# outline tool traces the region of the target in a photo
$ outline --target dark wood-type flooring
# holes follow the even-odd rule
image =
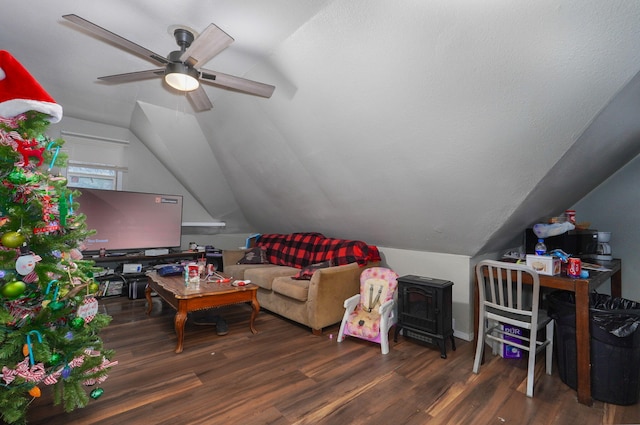
[[[595,401],[591,407],[578,404],[574,390],[562,383],[556,370],[552,376],[544,375],[542,361],[538,361],[538,376],[533,399],[525,397],[526,364],[521,360],[504,360],[489,353],[479,375],[472,374],[473,348],[471,343],[457,339],[457,351],[448,350],[448,359],[442,359],[437,348],[418,344],[400,336],[397,343],[391,342],[390,354],[382,356],[378,345],[350,338],[339,344],[336,340],[338,325],[328,328],[322,336],[314,336],[309,329],[262,310],[256,319],[257,335],[252,334],[248,327],[250,308],[244,304],[222,308],[231,332],[225,336],[217,336],[214,327],[186,324],[184,353],[175,354],[176,337],[173,326],[174,311],[158,298],[154,298],[151,318],[144,315],[146,301],[123,298],[109,298],[100,301],[100,309],[113,317],[113,323],[101,333],[106,346],[115,350],[118,363],[102,386],[104,394],[84,408],[66,414],[60,406],[53,406],[49,389],[33,402],[29,414],[29,424],[115,424],[225,424],[270,424],[277,425],[310,424],[572,424],[607,424],[640,423],[640,405],[620,406]]]

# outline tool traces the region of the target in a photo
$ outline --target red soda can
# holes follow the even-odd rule
[[[566,210],[565,212],[565,216],[567,221],[573,224],[576,224],[576,211],[574,210]]]
[[[568,260],[567,274],[569,277],[573,277],[575,278],[580,277],[581,271],[581,260],[578,258],[570,257]]]

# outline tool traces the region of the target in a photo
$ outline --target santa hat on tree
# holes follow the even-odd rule
[[[56,103],[54,99],[50,96],[24,67],[7,51],[0,50],[0,116],[7,118],[13,117],[28,111],[36,111],[44,113],[50,116],[49,120],[53,123],[59,122],[62,117],[62,107]]]

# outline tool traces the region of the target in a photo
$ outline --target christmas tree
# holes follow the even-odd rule
[[[106,379],[110,367],[114,365],[112,351],[104,349],[98,332],[112,320],[109,316],[98,312],[98,302],[94,295],[99,288],[93,280],[94,262],[82,259],[81,242],[94,232],[86,228],[84,215],[74,213],[79,204],[74,197],[77,193],[67,187],[65,178],[53,175],[52,170],[65,165],[66,157],[59,151],[64,142],[60,139],[51,140],[44,134],[50,123],[59,121],[63,111],[23,67],[7,51],[0,51],[0,367],[0,410],[4,423],[25,423],[30,402],[48,388],[52,390],[54,403],[63,405],[66,411],[86,406],[91,399],[98,399],[104,390],[98,386]]]

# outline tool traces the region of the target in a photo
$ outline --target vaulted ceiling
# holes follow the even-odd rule
[[[312,0],[181,1],[131,0],[24,0],[8,6],[0,16],[1,47],[11,52],[64,108],[64,116],[129,128],[204,206],[211,216],[228,222],[228,231],[320,231],[330,236],[354,238],[389,247],[470,255],[508,247],[526,226],[568,208],[640,152],[640,81],[640,5],[637,1],[563,0],[527,2],[444,0],[391,2],[383,0],[324,1]],[[115,85],[99,82],[96,77],[150,69],[150,64],[83,31],[61,18],[72,12],[152,51],[165,54],[177,48],[168,27],[178,24],[201,30],[213,22],[236,40],[205,67],[277,86],[271,100],[209,87],[205,90],[214,103],[213,110],[195,113],[185,96],[168,90],[160,79]]]

